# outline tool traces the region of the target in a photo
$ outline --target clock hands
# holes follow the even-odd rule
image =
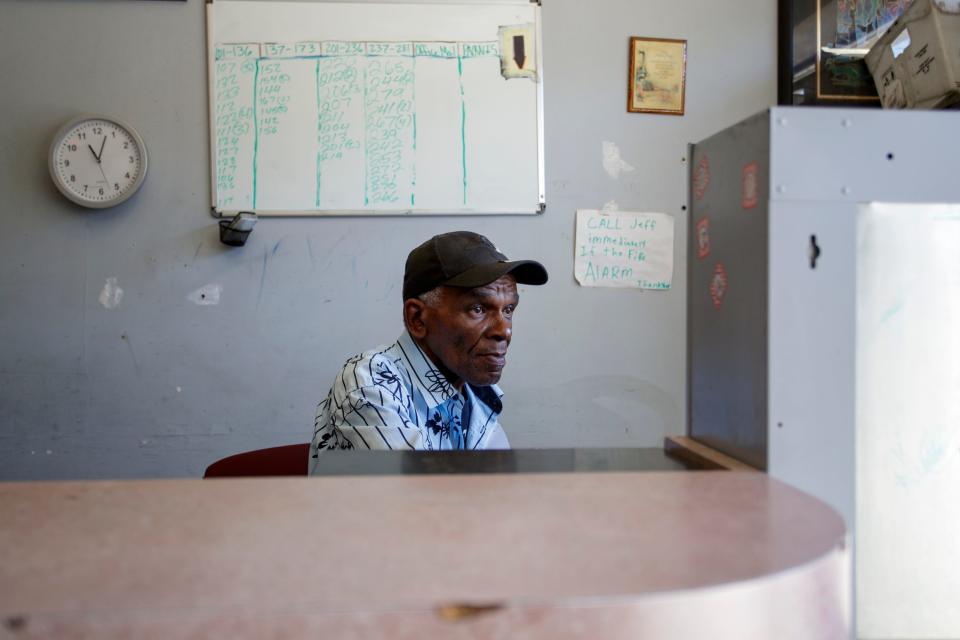
[[[98,167],[100,170],[102,175],[103,175],[104,181],[108,186],[110,182],[105,173],[102,166],[102,162],[100,164],[98,159]]]
[[[104,135],[101,145],[99,153],[93,150],[92,146],[88,142],[88,149],[90,150],[98,164],[98,165],[102,163],[101,159],[105,144],[107,138]]]
[[[91,153],[94,157],[97,163],[97,165],[106,184],[109,185],[109,180],[106,175],[102,165],[102,154],[105,147],[106,137],[104,135],[101,145],[99,153],[94,151],[93,147],[89,144],[87,146]]]
[[[101,145],[100,155],[95,152],[89,143],[88,146],[97,163],[97,165],[103,177],[104,183],[109,184],[109,180],[106,175],[102,165],[101,158],[103,150],[104,144],[106,139],[106,137]]]
[[[101,145],[99,153],[95,152],[90,144],[87,145],[99,165],[101,162],[102,155],[105,145],[106,140],[106,136],[104,136]]]

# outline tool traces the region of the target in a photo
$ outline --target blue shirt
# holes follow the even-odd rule
[[[509,444],[498,420],[502,407],[502,393],[496,385],[484,386],[465,385],[459,393],[433,364],[406,330],[394,344],[365,352],[349,359],[337,375],[332,387],[317,409],[314,434],[310,450],[310,473],[314,470],[325,449],[370,449],[427,450],[509,448]]]

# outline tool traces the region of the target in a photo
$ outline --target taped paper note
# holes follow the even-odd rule
[[[618,287],[669,290],[672,281],[674,221],[672,216],[664,213],[602,212],[595,210],[578,210],[576,219],[575,278],[583,286]]]

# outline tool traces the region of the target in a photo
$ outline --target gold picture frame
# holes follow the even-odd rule
[[[630,37],[627,112],[652,113],[672,115],[684,115],[685,103],[685,82],[687,41],[678,39]]]

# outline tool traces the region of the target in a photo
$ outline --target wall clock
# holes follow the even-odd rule
[[[115,118],[95,115],[87,115],[69,120],[54,137],[49,154],[49,168],[54,183],[61,193],[76,204],[91,208],[107,208],[124,202],[140,188],[146,176],[148,161],[146,148],[140,135],[130,126]]]

